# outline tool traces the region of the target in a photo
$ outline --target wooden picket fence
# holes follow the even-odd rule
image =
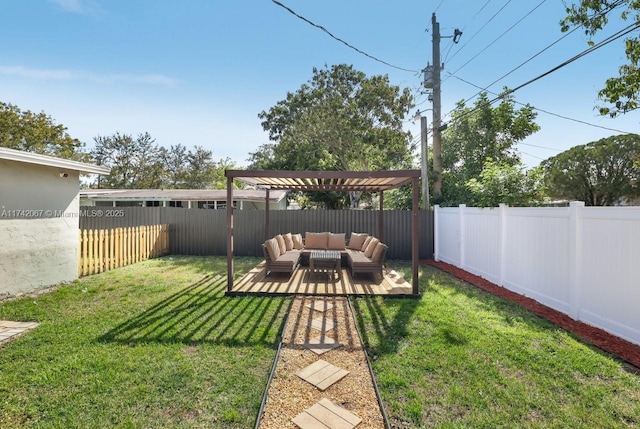
[[[79,276],[84,276],[109,270],[167,254],[169,250],[169,225],[154,225],[108,229],[88,229],[80,230]]]

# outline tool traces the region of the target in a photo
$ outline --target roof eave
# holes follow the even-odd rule
[[[0,148],[0,159],[52,167],[61,169],[77,171],[84,174],[91,174],[110,175],[110,168],[54,157],[6,148]]]

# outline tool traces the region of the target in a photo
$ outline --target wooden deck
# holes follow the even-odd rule
[[[283,294],[290,295],[294,294],[311,295],[336,295],[340,296],[351,295],[412,295],[412,285],[393,270],[384,269],[384,277],[381,281],[367,274],[359,274],[352,278],[350,271],[346,268],[342,268],[340,278],[323,273],[311,273],[308,267],[301,266],[292,275],[281,273],[272,273],[265,277],[265,265],[263,261],[240,279],[234,283],[234,288],[227,293],[236,295],[245,294]]]

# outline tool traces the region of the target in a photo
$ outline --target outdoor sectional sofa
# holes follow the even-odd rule
[[[361,273],[378,274],[382,279],[383,273],[383,267],[388,247],[377,238],[364,233],[352,233],[347,244],[344,233],[316,232],[305,232],[304,241],[301,234],[279,234],[268,240],[262,245],[266,264],[267,275],[272,272],[292,273],[305,261],[307,261],[312,250],[335,250],[341,252],[341,258],[350,267],[352,276]]]

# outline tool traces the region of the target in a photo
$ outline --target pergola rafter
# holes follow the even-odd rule
[[[380,192],[380,203],[379,230],[381,235],[383,220],[383,192],[406,185],[412,184],[412,280],[413,294],[418,296],[418,257],[419,253],[418,232],[419,226],[418,222],[419,180],[421,174],[420,170],[349,171],[290,171],[268,170],[226,170],[225,175],[227,179],[227,227],[228,285],[227,290],[231,292],[233,285],[233,233],[234,229],[233,216],[233,181],[237,180],[255,187],[265,189],[265,198],[269,199],[269,190],[289,190],[306,192],[321,191],[333,191],[348,192],[353,191]],[[269,206],[267,202],[265,213],[265,231],[267,236],[269,228]]]

